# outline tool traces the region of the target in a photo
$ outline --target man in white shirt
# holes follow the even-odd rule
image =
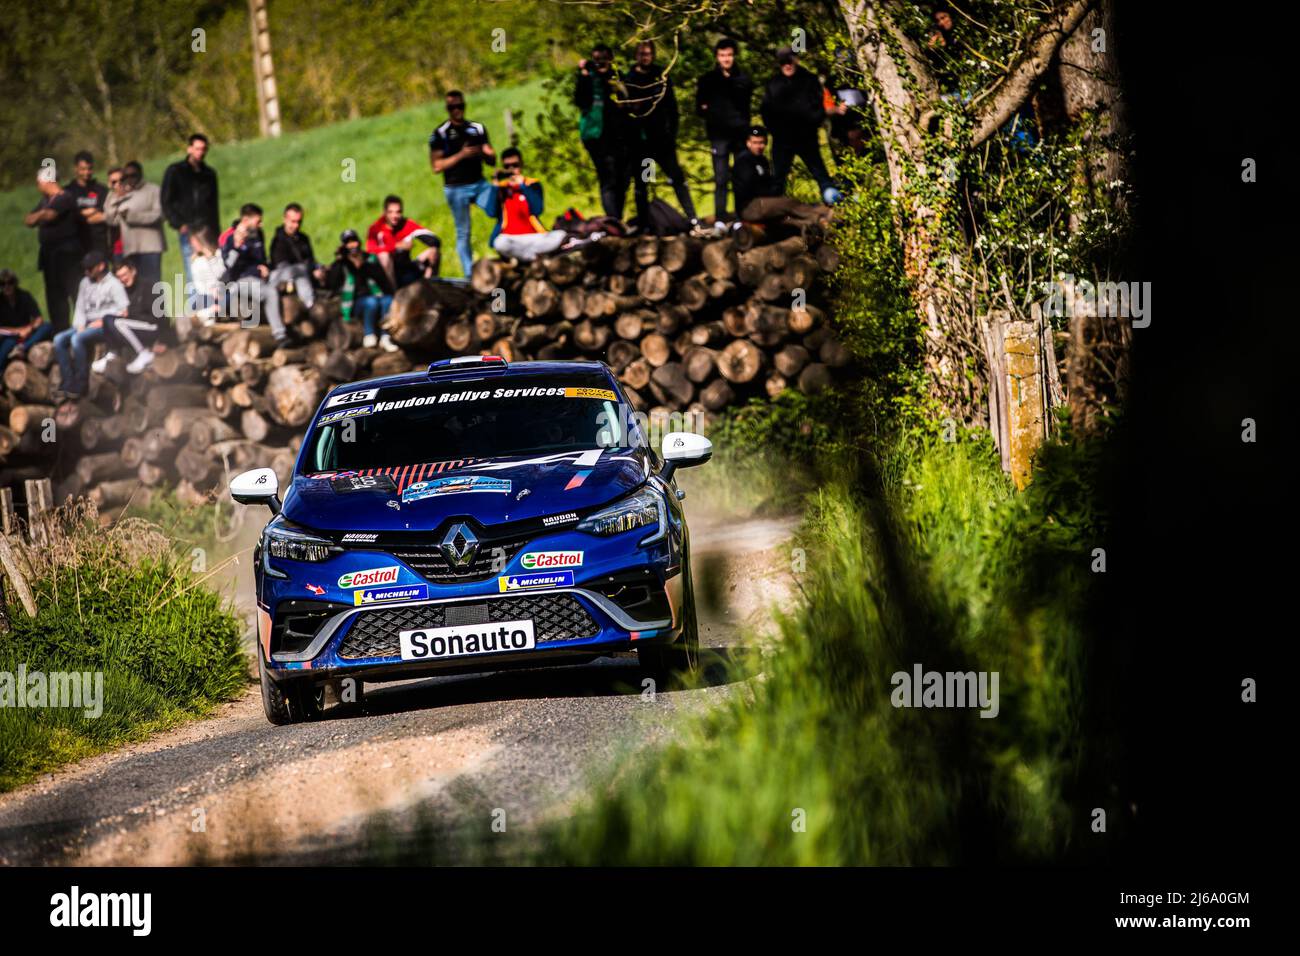
[[[89,350],[106,337],[105,320],[106,316],[125,314],[130,306],[125,286],[110,272],[105,254],[95,249],[84,256],[82,262],[84,276],[78,288],[72,328],[59,333],[54,338],[55,355],[61,372],[61,389],[69,398],[80,397],[88,389],[90,365]]]

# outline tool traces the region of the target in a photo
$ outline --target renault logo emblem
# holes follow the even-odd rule
[[[451,527],[442,541],[440,548],[449,565],[453,567],[463,567],[471,564],[478,550],[479,541],[477,537],[465,523],[458,523]]]

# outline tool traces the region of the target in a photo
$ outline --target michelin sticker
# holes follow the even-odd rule
[[[371,415],[374,409],[374,405],[363,405],[326,413],[319,418],[318,425],[325,425],[341,420]]]
[[[556,572],[521,575],[512,575],[499,578],[499,592],[507,592],[573,586],[573,571],[560,571]]]
[[[454,476],[416,482],[406,487],[402,493],[402,502],[409,502],[442,495],[475,492],[493,492],[509,494],[512,486],[511,481],[482,475],[469,475],[465,476]]]
[[[426,584],[409,586],[359,590],[354,593],[354,603],[359,606],[375,603],[381,603],[399,601],[424,600],[428,598],[428,589]]]

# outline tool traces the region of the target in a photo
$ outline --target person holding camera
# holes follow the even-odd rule
[[[392,303],[395,291],[393,282],[374,254],[363,251],[360,237],[355,230],[345,229],[341,235],[334,261],[326,272],[325,286],[339,292],[342,322],[352,322],[354,315],[359,315],[363,324],[363,347],[370,348],[377,346],[388,352],[399,350],[386,332],[379,336],[379,325]]]
[[[613,52],[607,45],[599,44],[593,48],[591,58],[580,60],[575,86],[574,101],[581,114],[579,129],[581,140],[593,163],[598,177],[601,201],[605,215],[621,220],[625,203],[628,171],[626,165],[626,119],[618,101],[627,99],[627,91],[613,66]]]
[[[491,240],[492,245],[501,255],[527,262],[557,250],[565,241],[568,234],[562,230],[546,230],[539,221],[544,207],[543,190],[540,181],[523,176],[522,154],[514,147],[502,151],[502,169],[496,173],[496,199],[499,215]]]
[[[163,227],[164,220],[160,189],[157,184],[145,182],[141,165],[134,160],[124,164],[121,179],[104,202],[104,217],[107,223],[119,228],[123,256],[133,263],[137,271],[136,281],[152,292],[156,283],[161,282],[161,262],[166,243]]]

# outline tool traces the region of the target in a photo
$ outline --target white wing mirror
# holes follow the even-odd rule
[[[713,450],[711,441],[703,436],[687,432],[671,432],[664,437],[662,444],[662,456],[666,463],[660,475],[665,481],[670,480],[676,468],[701,465],[710,460]]]
[[[274,514],[279,514],[281,502],[278,496],[278,479],[273,468],[265,467],[246,471],[236,476],[231,480],[229,488],[232,499],[240,504],[266,504]]]

